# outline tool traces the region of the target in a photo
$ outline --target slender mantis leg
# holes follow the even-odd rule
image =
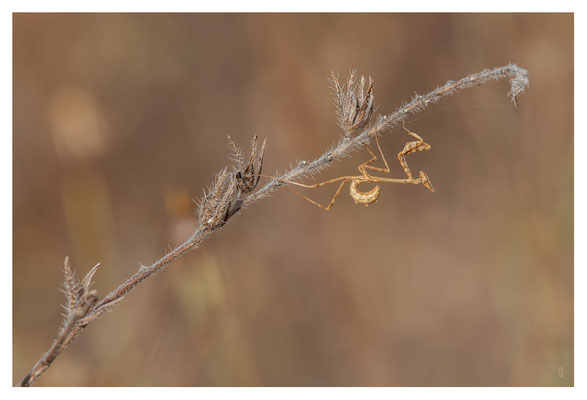
[[[302,187],[311,189],[316,188],[327,185],[333,183],[341,181],[341,182],[336,191],[328,206],[325,206],[313,200],[301,193],[286,186],[284,188],[308,201],[313,204],[325,210],[329,211],[332,207],[336,199],[340,193],[344,185],[347,181],[351,181],[359,177],[349,176],[341,177],[318,183],[310,185],[305,184],[293,181],[281,180],[284,182]],[[269,178],[276,179],[276,178],[271,176],[265,175],[259,175]]]
[[[330,202],[328,206],[324,206],[313,200],[303,194],[292,189],[286,186],[284,188],[297,195],[308,201],[313,204],[327,211],[331,209],[334,203],[341,191],[345,183],[351,179],[346,178],[339,184],[338,188]],[[336,179],[331,181],[327,181],[326,183],[322,182],[322,184],[333,183],[333,181],[337,181],[340,179]],[[294,182],[288,182],[291,183],[296,183]],[[324,185],[319,185],[322,186]],[[318,187],[320,186],[315,186]]]
[[[372,163],[378,159],[368,147],[367,150],[372,157],[370,160],[362,164],[358,167],[359,171],[366,177],[373,177],[365,169],[370,169],[375,170],[381,172],[390,173],[390,169],[379,143],[378,138],[377,132],[375,132],[375,138],[378,150],[384,163],[386,168],[381,168],[368,165]]]

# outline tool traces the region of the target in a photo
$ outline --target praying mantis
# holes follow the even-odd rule
[[[379,143],[377,132],[374,133],[376,144],[385,168],[377,167],[370,165],[378,159],[376,155],[369,149],[367,149],[372,158],[357,167],[361,175],[353,176],[344,176],[318,183],[309,185],[298,182],[286,180],[281,181],[298,186],[311,189],[317,188],[334,183],[340,182],[336,192],[330,202],[327,206],[320,204],[301,193],[294,190],[286,186],[285,188],[315,205],[327,211],[332,208],[345,183],[350,182],[350,195],[356,203],[368,206],[373,203],[378,199],[380,192],[380,186],[376,185],[371,191],[361,192],[357,187],[363,183],[388,183],[411,184],[422,184],[431,191],[435,191],[426,173],[420,171],[418,178],[414,178],[405,158],[406,155],[425,150],[429,150],[432,147],[427,143],[417,134],[407,129],[403,123],[403,127],[407,133],[416,139],[415,141],[407,142],[401,152],[399,152],[397,157],[399,162],[406,174],[408,178],[390,178],[371,175],[367,170],[372,170],[386,173],[390,173],[390,169]]]

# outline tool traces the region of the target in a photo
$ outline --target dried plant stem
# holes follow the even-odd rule
[[[31,386],[36,380],[52,363],[59,354],[63,351],[88,324],[100,316],[109,309],[111,305],[123,299],[123,296],[146,278],[157,273],[174,260],[178,258],[193,248],[197,248],[199,244],[212,233],[212,230],[206,230],[198,229],[190,238],[167,254],[151,266],[142,268],[94,306],[93,310],[86,310],[86,314],[79,313],[68,319],[65,325],[49,350],[35,365],[17,386]]]
[[[388,116],[379,117],[375,123],[370,125],[365,123],[352,125],[353,129],[360,128],[358,132],[353,131],[354,137],[348,133],[333,147],[315,160],[310,162],[302,161],[296,166],[276,179],[271,180],[265,186],[243,198],[239,197],[253,189],[243,190],[244,185],[242,176],[260,173],[265,144],[260,154],[256,154],[256,138],[254,139],[250,166],[239,174],[241,182],[225,183],[226,169],[221,173],[211,198],[218,203],[218,198],[226,189],[221,206],[211,207],[205,203],[203,209],[213,216],[208,220],[201,221],[200,226],[187,240],[150,266],[142,266],[136,273],[98,302],[90,302],[86,299],[74,311],[70,310],[68,318],[58,337],[48,351],[22,380],[17,386],[30,386],[52,363],[55,359],[87,325],[102,315],[123,298],[124,295],[144,280],[162,270],[170,263],[190,250],[195,248],[216,230],[224,225],[231,216],[285,184],[284,180],[289,180],[320,171],[329,166],[332,162],[348,155],[351,151],[359,149],[368,144],[372,136],[398,125],[410,115],[423,110],[443,97],[471,87],[505,78],[510,78],[510,90],[508,94],[517,107],[517,97],[529,84],[527,71],[512,64],[469,75],[457,81],[451,81],[425,95],[417,96]],[[88,297],[96,294],[87,290],[94,268],[83,281],[86,291],[84,295]],[[72,275],[67,273],[68,263],[66,259],[66,288],[71,285]],[[365,99],[369,100],[368,106],[372,107],[371,90],[372,81]],[[238,149],[237,154],[241,165],[243,160]],[[69,303],[73,302],[71,292],[69,290]],[[359,111],[366,107],[363,103]],[[237,184],[240,190],[233,189]],[[360,115],[367,114],[364,110]]]
[[[44,356],[40,359],[26,376],[21,381],[18,386],[30,386],[52,363],[55,358],[64,350],[74,337],[72,334],[76,327],[82,315],[78,315],[73,318],[69,318],[66,324],[61,331],[57,339],[56,339],[51,347]]]

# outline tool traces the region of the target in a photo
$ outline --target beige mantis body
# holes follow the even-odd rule
[[[284,182],[307,188],[316,188],[333,183],[340,182],[336,192],[330,202],[327,206],[322,205],[302,194],[292,189],[285,187],[290,191],[319,207],[326,210],[330,210],[337,198],[346,182],[350,182],[350,195],[357,204],[369,205],[378,199],[380,192],[380,185],[376,186],[368,192],[363,192],[359,191],[358,186],[363,183],[389,183],[412,184],[422,184],[431,191],[434,191],[428,176],[421,170],[418,178],[414,178],[409,168],[405,159],[406,155],[425,150],[429,150],[431,146],[423,141],[421,137],[415,133],[408,130],[404,124],[404,129],[417,140],[406,143],[402,151],[398,153],[398,161],[402,166],[408,178],[390,178],[371,175],[367,170],[372,170],[386,173],[390,173],[390,169],[378,141],[377,133],[374,134],[378,150],[386,168],[375,167],[370,165],[377,160],[377,156],[367,148],[372,158],[357,167],[361,175],[355,176],[345,176],[310,185],[304,184],[297,182],[284,180]]]

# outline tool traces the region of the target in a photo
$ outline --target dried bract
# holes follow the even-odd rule
[[[199,214],[200,224],[203,226],[211,226],[214,220],[218,206],[219,200],[224,187],[228,172],[226,167],[217,174],[216,180],[208,191],[204,193],[203,197],[200,203]]]
[[[218,173],[215,184],[205,193],[199,207],[199,219],[202,226],[208,228],[215,228],[224,225],[230,214],[236,187],[236,182],[233,174],[228,172],[226,167]]]
[[[374,82],[369,76],[369,83],[365,92],[366,80],[362,75],[359,83],[355,82],[355,71],[351,71],[351,74],[345,87],[340,85],[335,73],[331,71],[331,78],[335,91],[335,100],[336,110],[340,126],[344,131],[346,137],[351,137],[359,133],[369,124],[374,108],[374,101],[373,88]]]
[[[233,211],[234,207],[232,206],[239,200],[238,197],[240,197],[236,194],[237,182],[234,175],[231,174],[225,189],[224,194],[220,202],[221,207],[217,208],[217,211],[219,222],[217,226],[223,225],[234,212]]]
[[[244,166],[244,157],[239,147],[235,143],[230,136],[228,138],[234,152],[234,159],[236,164],[235,169],[235,173],[236,183],[239,189],[243,193],[248,193],[255,189],[259,181],[262,170],[264,153],[266,148],[266,140],[264,140],[260,149],[258,149],[258,137],[256,134],[252,140],[251,151],[248,164]]]
[[[70,265],[68,256],[64,263],[64,290],[67,300],[65,307],[66,311],[64,322],[64,327],[68,326],[68,321],[77,320],[86,316],[98,301],[97,291],[90,290],[91,280],[100,264],[93,267],[86,275],[81,282],[77,280]]]

